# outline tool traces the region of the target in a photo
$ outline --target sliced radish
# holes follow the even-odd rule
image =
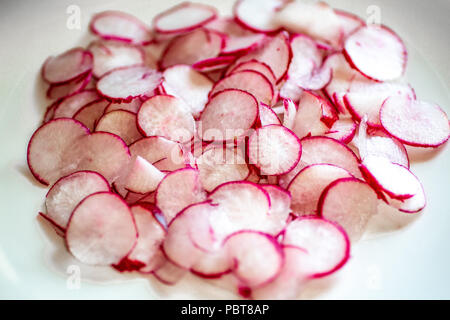
[[[417,180],[416,185],[417,190],[414,196],[408,199],[404,200],[388,199],[388,203],[393,207],[398,209],[399,211],[411,214],[419,212],[425,208],[426,204],[426,196],[422,185]]]
[[[274,18],[277,10],[281,8],[287,1],[283,0],[240,0],[235,3],[234,12],[235,19],[241,24],[252,31],[269,33],[276,31],[279,27]]]
[[[345,53],[346,57],[352,65],[364,75],[372,79],[382,81],[394,80],[402,76],[405,70],[407,62],[407,53],[405,45],[398,35],[391,30],[383,26],[369,25],[359,29],[346,39],[345,44]]]
[[[167,10],[157,15],[153,21],[153,25],[156,31],[160,33],[174,33],[187,32],[202,26],[217,17],[217,10],[213,7],[207,5],[196,3],[184,2]]]
[[[74,48],[55,57],[49,57],[44,64],[42,71],[42,76],[45,81],[52,84],[57,84],[66,83],[79,77],[92,69],[93,65],[93,57],[91,53],[81,48]]]
[[[114,40],[137,44],[146,44],[150,43],[152,39],[150,30],[146,25],[135,17],[126,13],[117,11],[104,11],[94,16],[90,23],[90,31],[106,40]]]
[[[97,124],[95,128],[96,131],[100,131],[112,133],[117,135],[123,139],[127,145],[129,145],[143,137],[139,131],[138,132],[136,121],[136,114],[128,111],[121,110],[117,110],[108,113],[104,115],[99,119]]]
[[[81,171],[69,175],[58,180],[51,188],[47,194],[45,203],[47,211],[45,216],[50,218],[60,229],[65,230],[71,214],[80,201],[92,194],[104,191],[110,191],[109,183],[100,175],[98,173],[89,171]]]
[[[258,60],[252,60],[248,61],[242,62],[229,68],[229,69],[226,74],[228,75],[229,74],[241,71],[247,71],[252,70],[260,73],[266,77],[272,84],[275,84],[277,79],[276,78],[271,68],[266,64],[262,62],[256,61]]]
[[[113,70],[105,74],[97,83],[97,89],[99,93],[107,99],[117,102],[127,101],[128,102],[137,97],[147,98],[154,95],[154,90],[160,85],[162,78],[160,73],[152,69],[142,66],[133,66],[129,67],[125,67]]]
[[[132,112],[137,114],[137,113],[139,109],[142,104],[142,102],[140,99],[136,98],[136,99],[131,100],[131,102],[113,103],[112,103],[105,109],[104,113],[113,112],[111,111],[119,110],[123,110]]]
[[[342,32],[342,40],[346,39],[358,29],[364,26],[365,24],[364,20],[363,20],[359,17],[349,12],[344,11],[335,9],[334,10],[336,14],[339,18]]]
[[[299,219],[292,221],[286,229],[283,240],[283,244],[297,246],[306,250],[308,254],[301,264],[302,273],[312,278],[319,278],[330,274],[340,269],[348,260],[350,256],[350,243],[346,232],[338,225],[327,220],[315,217],[304,217]]]
[[[53,119],[64,118],[72,118],[81,108],[90,103],[100,99],[100,97],[95,90],[84,90],[73,95],[67,97],[62,100],[55,108],[54,112]]]
[[[271,203],[271,207],[269,212],[270,218],[273,222],[275,230],[278,225],[278,232],[281,232],[285,227],[291,210],[290,209],[292,199],[290,193],[286,190],[282,188],[275,185],[264,185],[260,186],[269,194],[270,201]]]
[[[166,94],[172,95],[182,99],[190,106],[190,110],[193,115],[197,117],[203,110],[208,100],[208,95],[213,86],[213,84],[211,80],[191,67],[186,65],[178,65],[166,69],[163,74],[164,80],[162,85]]]
[[[298,107],[291,99],[284,99],[283,102],[284,109],[283,116],[283,125],[292,131],[293,125],[294,127]]]
[[[259,108],[259,119],[261,126],[274,125],[281,125],[281,122],[276,114],[271,108],[264,104],[260,103]]]
[[[191,66],[195,69],[202,72],[207,72],[223,70],[224,69],[231,65],[236,59],[235,57],[230,55],[231,56],[222,56],[206,59],[195,63]]]
[[[437,147],[443,144],[448,140],[450,133],[450,127],[448,118],[445,112],[437,105],[421,101],[417,101],[407,97],[390,97],[383,105],[380,112],[380,118],[382,126],[385,130],[405,144],[418,147]]]
[[[225,89],[212,96],[200,117],[201,129],[199,133],[202,139],[206,141],[223,141],[228,140],[245,135],[255,122],[258,116],[258,103],[254,96],[244,91],[235,89]]]
[[[96,125],[98,121],[103,115],[106,109],[110,105],[110,101],[101,100],[97,100],[87,104],[83,107],[77,111],[73,117],[74,119],[79,121],[85,125],[90,131],[94,131]]]
[[[300,141],[294,133],[288,129],[280,125],[270,125],[257,129],[249,139],[249,157],[250,163],[254,164],[261,169],[262,173],[268,175],[282,175],[292,170],[298,163],[300,159],[302,150]]]
[[[329,184],[338,179],[353,177],[347,170],[333,165],[325,164],[316,164],[307,167],[300,171],[296,177],[291,182],[288,187],[288,191],[292,194],[292,202],[291,207],[295,215],[303,216],[304,215],[312,215],[317,213],[317,206],[321,195],[323,191]]]
[[[131,164],[130,168],[126,176],[125,188],[130,191],[136,193],[144,194],[155,191],[163,178],[164,178],[165,174],[159,170],[145,159],[141,157],[137,156],[135,160]]]
[[[359,179],[351,178],[344,178],[332,182],[322,193],[318,206],[318,212],[320,216],[326,219],[337,223],[344,228],[352,241],[356,241],[361,238],[371,217],[377,213],[378,200],[377,195],[369,185]]]
[[[339,141],[345,144],[347,144],[351,142],[355,136],[357,127],[357,124],[351,119],[344,119],[340,120],[337,120],[333,125],[325,134],[326,137],[329,137]]]
[[[155,277],[158,280],[162,283],[166,285],[174,285],[182,279],[186,275],[187,271],[179,267],[164,257],[162,253],[158,256],[159,258],[159,262],[157,268],[152,273]]]
[[[88,71],[77,78],[67,83],[58,84],[54,84],[50,85],[46,93],[47,98],[52,99],[58,99],[66,97],[72,95],[81,91],[87,87],[90,82],[92,78],[92,72]]]
[[[66,236],[66,243],[69,250],[78,260],[84,263],[94,265],[109,265],[117,263],[132,250],[135,245],[138,236],[134,220],[131,211],[125,202],[118,196],[112,193],[106,192],[101,192],[89,196],[82,201],[74,210],[67,227]]]

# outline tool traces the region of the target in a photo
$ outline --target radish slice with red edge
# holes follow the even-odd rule
[[[84,90],[73,95],[67,97],[62,100],[55,108],[54,112],[53,119],[64,118],[72,118],[80,109],[88,104],[100,99],[101,98],[95,90]]]
[[[141,157],[137,156],[135,160],[131,162],[129,170],[126,176],[125,183],[125,188],[130,191],[136,193],[144,194],[155,191],[163,178],[164,178],[165,174],[159,170],[145,159]]]
[[[87,104],[76,112],[76,113],[73,117],[74,119],[79,121],[85,125],[90,131],[94,131],[96,125],[100,118],[102,117],[110,103],[109,101],[101,100],[97,100]]]
[[[59,84],[54,84],[50,85],[46,93],[47,98],[54,100],[66,97],[72,95],[81,91],[87,87],[90,82],[92,78],[92,72],[88,71],[77,78],[67,83]]]
[[[234,15],[236,20],[245,27],[255,32],[271,33],[279,29],[279,27],[274,18],[277,10],[285,4],[286,0],[239,0],[235,3],[234,10]]]
[[[142,104],[142,102],[139,98],[135,98],[137,99],[134,99],[130,102],[115,103],[111,103],[105,110],[104,113],[113,112],[111,111],[120,110],[129,111],[135,113],[136,115],[139,109]]]
[[[57,84],[66,83],[77,78],[86,73],[92,70],[93,64],[93,57],[91,53],[81,48],[74,48],[55,57],[49,57],[44,64],[42,71],[42,76],[45,81],[52,84]]]
[[[281,122],[275,112],[271,108],[266,105],[262,103],[260,103],[259,108],[259,119],[261,126],[274,125],[281,125]]]
[[[328,137],[335,139],[345,144],[347,144],[351,142],[355,136],[357,127],[357,124],[351,119],[340,119],[335,122],[334,123],[332,127],[325,133],[325,136]]]
[[[229,68],[226,74],[227,75],[237,72],[242,71],[248,71],[250,70],[258,72],[265,76],[272,84],[275,84],[277,79],[276,79],[274,74],[271,68],[266,64],[262,62],[260,62],[256,60],[249,60],[251,61],[242,62],[236,65],[237,64],[235,64]]]
[[[142,135],[138,130],[136,122],[136,114],[128,111],[121,110],[117,110],[105,114],[99,119],[95,127],[95,131],[100,131],[112,133],[117,135],[123,139],[127,145],[129,145],[143,137]]]

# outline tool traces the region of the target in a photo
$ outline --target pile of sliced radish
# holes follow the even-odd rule
[[[360,239],[381,201],[406,214],[418,212],[425,208],[426,198],[421,182],[411,171],[406,146],[436,149],[448,140],[450,131],[447,115],[438,105],[417,100],[413,87],[401,80],[407,61],[406,48],[400,37],[386,27],[368,25],[352,14],[336,10],[323,3],[279,0],[238,0],[234,8],[234,18],[220,18],[216,9],[207,5],[185,2],[159,14],[148,24],[126,13],[108,10],[94,16],[89,28],[98,38],[84,48],[78,47],[47,59],[42,68],[42,78],[48,85],[47,96],[50,101],[43,122],[30,139],[27,155],[29,168],[38,182],[51,187],[45,199],[46,212],[40,213],[64,239],[70,253],[83,263],[112,266],[118,270],[152,275],[165,284],[175,284],[189,272],[199,277],[230,280],[236,292],[246,298],[284,299],[295,298],[310,279],[328,276],[343,267],[350,257],[350,243]]]

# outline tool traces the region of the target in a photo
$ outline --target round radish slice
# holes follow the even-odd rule
[[[100,94],[109,100],[120,102],[125,101],[129,101],[138,97],[144,98],[153,96],[154,90],[160,85],[162,78],[160,73],[144,66],[132,66],[130,67],[125,67],[113,70],[105,74],[97,83],[97,89]]]
[[[377,195],[369,185],[359,179],[351,178],[343,178],[335,181],[328,186],[323,192],[318,205],[318,212],[320,216],[328,220],[336,222],[344,228],[352,241],[356,241],[360,239],[363,234],[368,223],[371,217],[377,213],[378,200]]]
[[[160,136],[174,141],[187,142],[193,138],[195,129],[195,122],[193,116],[191,115],[189,106],[182,99],[167,95],[157,95],[147,100],[141,107],[137,116],[138,127],[148,136]]]
[[[199,130],[202,140],[209,141],[224,141],[245,135],[255,122],[258,116],[258,103],[253,95],[247,92],[235,89],[227,89],[212,96],[200,118],[201,130]]]
[[[159,262],[157,267],[152,273],[158,281],[166,285],[174,285],[182,279],[186,274],[187,270],[181,268],[174,264],[165,257],[163,253],[160,253],[158,257]]]
[[[184,168],[186,169],[181,169],[168,174],[160,183],[156,191],[156,204],[161,210],[167,222],[170,222],[181,210],[194,203],[196,203],[206,200],[206,195],[201,184],[198,170],[191,168]]]
[[[329,137],[339,141],[342,143],[347,144],[351,142],[355,136],[357,127],[356,123],[351,119],[338,119],[333,125],[325,134],[326,137]]]
[[[267,33],[276,31],[279,27],[274,18],[277,10],[285,4],[286,0],[239,0],[235,5],[234,10],[234,14],[237,21],[250,30],[257,32],[263,32]]]
[[[269,195],[271,206],[269,214],[271,219],[274,223],[274,227],[278,225],[278,232],[280,232],[285,228],[290,212],[291,201],[292,199],[290,193],[284,189],[275,185],[260,185]]]
[[[132,250],[135,245],[138,235],[132,214],[128,206],[120,197],[115,194],[107,192],[101,192],[89,196],[82,201],[75,209],[69,221],[66,233],[66,243],[69,250],[78,260],[84,263],[92,265],[107,265],[116,264]]]
[[[42,71],[42,76],[45,81],[52,84],[57,84],[66,83],[77,78],[93,69],[93,57],[91,53],[81,48],[75,48],[61,54],[58,56],[48,58],[44,64]]]
[[[280,175],[285,174],[294,168],[298,163],[300,159],[302,150],[300,141],[294,133],[288,129],[280,125],[271,125],[257,129],[249,139],[249,160],[251,164],[255,164],[261,171],[264,175]]]
[[[359,17],[349,12],[344,11],[340,10],[334,9],[335,13],[339,17],[340,23],[342,30],[342,40],[346,39],[358,29],[364,26],[366,22]]]
[[[104,115],[99,119],[95,129],[96,131],[100,131],[112,133],[117,135],[123,139],[127,145],[129,145],[143,137],[140,133],[137,128],[136,119],[136,114],[128,111],[121,110],[117,110],[108,113]]]
[[[204,255],[199,261],[192,266],[190,271],[194,274],[202,278],[211,279],[219,278],[231,272],[229,258],[224,250],[218,250]]]
[[[100,100],[96,100],[96,101],[89,103],[76,112],[76,113],[73,117],[74,119],[79,121],[85,125],[90,131],[94,131],[96,125],[98,121],[103,115],[106,109],[110,105],[110,101]]]
[[[185,101],[190,106],[190,110],[193,115],[197,117],[203,110],[208,100],[208,95],[213,86],[213,82],[208,78],[191,67],[186,65],[178,65],[166,69],[163,74],[164,80],[162,85],[166,94],[175,96]]]
[[[54,84],[50,85],[46,93],[47,98],[54,100],[66,97],[72,95],[81,91],[87,87],[90,82],[92,78],[92,72],[88,71],[75,79],[67,83],[58,84]]]
[[[284,258],[282,249],[274,237],[270,235],[254,231],[239,231],[226,238],[224,242],[224,248],[227,252],[232,263],[232,268],[233,272],[244,285],[251,287],[257,287],[268,283],[274,279],[281,271],[284,262]]]
[[[448,118],[445,112],[438,106],[434,104],[414,100],[410,98],[403,97],[390,97],[383,105],[380,112],[381,123],[384,129],[402,142],[408,145],[420,147],[437,147],[443,144],[448,140],[450,133],[450,127]]]
[[[90,22],[90,30],[95,34],[106,40],[115,40],[137,44],[147,44],[151,42],[151,33],[148,27],[142,22],[135,17],[126,13],[117,11],[106,11],[95,15]]]
[[[249,71],[242,71],[233,73],[216,83],[210,93],[210,96],[213,96],[217,93],[223,91],[227,89],[233,89],[242,90],[247,92],[253,95],[259,102],[271,105],[272,101],[274,97],[274,90],[272,85],[266,77],[260,73],[255,71],[247,70]]]
[[[89,134],[89,130],[79,122],[71,119],[64,119],[51,120],[39,128],[32,136],[28,145],[27,156],[28,165],[34,177],[40,182],[46,185],[53,183],[61,177],[70,173],[68,169],[61,160],[66,151],[73,146],[75,142]]]
[[[191,66],[195,69],[202,72],[209,72],[222,70],[228,67],[232,63],[237,59],[233,56],[218,56],[220,57],[216,57],[207,59],[197,62]]]
[[[277,79],[276,79],[274,74],[270,67],[266,64],[262,62],[260,62],[256,60],[253,60],[249,61],[243,62],[237,65],[234,65],[227,71],[227,75],[233,73],[252,70],[260,73],[266,77],[272,84],[275,84]]]
[[[64,118],[71,118],[83,107],[91,103],[100,99],[101,98],[95,90],[84,90],[73,95],[67,97],[62,100],[56,107],[54,111],[53,119]]]
[[[346,232],[338,225],[327,220],[315,217],[304,217],[299,219],[292,221],[286,229],[284,235],[283,244],[297,246],[306,250],[308,254],[300,265],[303,274],[313,278],[323,277],[332,273],[338,270],[348,261],[350,254],[350,243]]]
[[[215,8],[210,6],[197,3],[184,2],[165,11],[156,16],[153,21],[153,25],[156,31],[160,33],[172,33],[187,32],[202,26],[203,25],[216,18],[217,12]]]
[[[276,114],[271,108],[264,104],[260,103],[259,108],[259,118],[261,126],[274,125],[281,125],[281,122]]]
[[[46,216],[47,216],[60,228],[64,231],[67,226],[70,216],[75,208],[81,200],[90,195],[95,193],[104,191],[106,192],[111,190],[108,183],[102,176],[95,172],[85,171],[80,171],[59,179],[51,188],[47,194],[45,203],[47,210]]]
[[[345,54],[351,64],[364,75],[374,80],[385,81],[393,80],[398,78],[404,73],[407,62],[407,50],[401,38],[388,28],[373,25],[369,25],[361,28],[348,37],[345,43]]]
[[[142,102],[140,99],[136,98],[137,99],[134,99],[130,102],[115,103],[111,103],[105,110],[104,113],[113,112],[111,111],[119,110],[123,110],[132,112],[136,114],[142,104]]]
[[[144,194],[155,191],[163,178],[164,178],[165,174],[163,173],[150,163],[146,160],[141,157],[137,156],[135,160],[131,162],[131,165],[128,172],[126,176],[125,188],[130,191],[136,193]]]
[[[292,196],[292,202],[291,207],[294,212],[294,214],[299,216],[317,214],[317,206],[321,195],[324,189],[332,182],[338,179],[352,177],[350,173],[344,169],[333,165],[325,164],[316,164],[305,168],[295,177],[289,185],[288,190]]]
[[[423,187],[417,179],[416,186],[417,190],[414,196],[410,198],[405,200],[387,199],[388,203],[393,207],[398,209],[399,211],[412,214],[419,212],[425,208],[426,204],[426,196]]]
[[[111,70],[122,67],[126,67],[136,65],[142,65],[144,62],[144,52],[140,47],[112,41],[95,41],[89,45],[88,49],[93,54],[94,58],[93,73],[95,77],[99,78]]]

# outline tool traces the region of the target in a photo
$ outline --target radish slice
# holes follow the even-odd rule
[[[283,102],[284,109],[283,118],[283,125],[287,128],[291,130],[292,130],[293,127],[295,122],[298,106],[290,99],[284,99]]]
[[[317,164],[306,167],[295,177],[288,186],[288,190],[292,196],[292,202],[291,207],[295,215],[299,216],[308,215],[312,215],[317,213],[317,206],[321,195],[324,190],[329,184],[338,179],[353,177],[350,173],[344,169],[333,165],[325,164]]]
[[[160,85],[162,78],[160,73],[152,69],[142,66],[132,66],[112,70],[104,75],[97,83],[97,89],[99,93],[107,99],[117,102],[121,102],[123,101],[128,102],[137,97],[147,98],[154,95],[154,90]]]
[[[350,243],[346,232],[338,225],[327,220],[315,217],[304,217],[291,222],[285,231],[283,242],[284,245],[292,245],[297,246],[306,250],[308,254],[302,262],[301,267],[303,274],[313,278],[323,277],[339,270],[348,260],[350,256]]]
[[[357,127],[357,124],[351,119],[341,119],[336,121],[333,125],[325,134],[326,137],[329,137],[334,139],[337,140],[342,143],[347,144],[351,142],[355,136]]]
[[[230,263],[229,258],[224,250],[219,250],[214,252],[210,252],[206,254],[198,261],[192,266],[190,272],[202,278],[211,279],[219,278],[231,272]]]
[[[166,69],[163,74],[164,80],[162,85],[166,94],[175,96],[185,101],[190,107],[191,112],[196,118],[202,112],[208,100],[208,95],[213,86],[213,84],[211,80],[202,74],[193,69],[192,67],[184,65],[178,65]]]
[[[234,7],[234,15],[236,20],[241,24],[252,31],[268,33],[276,31],[279,27],[274,18],[276,11],[284,5],[286,1],[284,0],[238,0]]]
[[[123,43],[111,41],[95,41],[89,45],[88,49],[93,54],[94,58],[93,73],[95,77],[99,78],[111,70],[122,67],[126,67],[136,65],[143,65],[145,56],[143,50],[136,46],[128,45]]]
[[[361,238],[371,217],[377,213],[378,200],[377,195],[369,185],[359,179],[351,178],[344,178],[332,182],[323,192],[319,201],[318,208],[318,215],[330,221],[334,221],[343,227],[352,241],[356,241]]]
[[[406,68],[407,60],[407,53],[405,45],[398,35],[391,30],[383,26],[368,25],[359,29],[345,40],[345,55],[351,64],[364,75],[372,79],[382,81],[387,81],[396,79],[402,76]]]
[[[237,59],[233,56],[218,56],[220,57],[216,57],[207,59],[197,62],[191,66],[195,69],[202,72],[208,72],[222,70],[226,68],[231,64]]]
[[[418,147],[437,147],[443,144],[448,140],[450,133],[450,127],[448,118],[445,112],[437,105],[425,102],[418,101],[405,97],[390,97],[382,106],[380,113],[381,124],[385,130],[405,144]]]
[[[136,114],[128,111],[121,110],[117,110],[108,113],[104,115],[99,119],[95,129],[96,131],[100,131],[112,133],[117,135],[123,139],[127,145],[129,145],[143,137],[139,131],[138,131],[136,123]]]
[[[187,32],[202,26],[217,17],[217,10],[213,7],[207,5],[196,3],[184,2],[157,15],[153,21],[153,26],[157,32],[165,34]]]
[[[28,165],[34,177],[43,184],[46,185],[56,182],[61,177],[71,173],[61,160],[67,149],[72,147],[77,140],[89,134],[89,130],[79,122],[71,119],[57,119],[49,122],[40,127],[32,136],[28,145],[27,156]]]
[[[255,98],[251,94],[241,90],[231,89],[225,89],[212,96],[200,117],[201,129],[199,133],[202,139],[206,141],[224,141],[243,136],[253,125],[257,119],[258,115],[258,103]]]
[[[135,17],[126,13],[117,11],[104,11],[94,16],[90,23],[90,31],[106,40],[114,40],[137,44],[146,44],[150,43],[152,39],[150,30],[147,26]]]
[[[126,177],[125,188],[130,191],[136,193],[144,194],[155,191],[163,178],[164,178],[165,174],[160,171],[154,166],[142,157],[137,156],[135,160],[131,163],[130,169]]]
[[[46,93],[47,98],[56,100],[62,98],[72,95],[81,91],[87,87],[90,82],[92,78],[92,72],[88,71],[77,78],[67,83],[58,84],[54,84],[50,85]]]
[[[174,285],[182,279],[186,275],[187,271],[181,268],[174,264],[164,257],[165,256],[161,253],[159,257],[160,261],[159,260],[158,267],[152,273],[155,277],[158,280],[162,283],[166,285]]]
[[[363,20],[359,17],[351,13],[345,11],[334,9],[334,10],[340,21],[340,24],[342,32],[342,40],[346,39],[357,30],[362,27],[366,24],[364,20]],[[342,45],[343,47],[343,42]]]
[[[265,76],[272,84],[275,84],[277,79],[276,78],[271,68],[266,64],[262,62],[260,62],[256,60],[249,60],[251,61],[242,62],[236,65],[236,64],[231,67],[230,68],[227,72],[227,76],[228,74],[235,73],[241,71],[248,71],[250,70],[258,72]]]
[[[186,169],[181,169],[168,174],[160,183],[156,191],[156,204],[161,210],[167,222],[169,222],[175,217],[177,213],[191,204],[203,201],[206,199],[206,195],[201,185],[199,173],[196,169],[190,168],[184,168]]]
[[[210,97],[211,97],[218,93],[227,89],[235,89],[245,91],[251,94],[256,98],[258,102],[264,103],[270,106],[274,97],[274,90],[272,85],[268,79],[262,74],[258,72],[250,70],[246,71],[241,71],[233,73],[224,78],[215,84],[213,88],[210,93]]]
[[[65,98],[56,106],[54,112],[53,119],[64,118],[71,118],[83,107],[88,104],[100,99],[101,98],[95,90],[85,90],[72,95]]]
[[[129,208],[125,202],[118,196],[112,193],[106,192],[101,192],[89,196],[82,201],[74,210],[67,227],[66,236],[66,243],[69,250],[78,260],[84,263],[92,265],[107,265],[116,264],[134,248],[138,236],[133,217]]]
[[[68,82],[76,79],[92,70],[93,64],[93,57],[91,53],[81,48],[74,48],[55,57],[49,57],[44,64],[42,71],[42,76],[45,81],[52,84],[59,84]]]
[[[269,125],[256,130],[250,138],[249,141],[249,160],[251,164],[255,164],[261,171],[263,174],[270,175],[280,175],[285,174],[293,169],[298,163],[301,156],[302,150],[300,141],[294,133],[288,129],[280,125]]]
[[[110,101],[100,100],[95,101],[87,104],[83,107],[77,111],[73,117],[74,119],[79,121],[85,125],[90,131],[94,131],[96,125],[98,121],[103,115],[106,109],[110,105]]]
[[[187,142],[193,138],[195,129],[195,124],[194,119],[191,114],[189,106],[182,99],[167,95],[157,95],[147,100],[141,107],[137,116],[137,120],[140,130],[148,136],[160,136],[174,141]]]
[[[259,108],[259,118],[261,126],[274,125],[281,125],[281,122],[276,114],[271,108],[264,104],[260,103]]]
[[[109,184],[102,176],[95,172],[85,171],[80,171],[59,179],[51,188],[47,194],[45,203],[47,211],[45,216],[51,219],[61,230],[65,230],[71,214],[80,201],[92,194],[104,191],[106,192],[110,190]]]
[[[117,110],[122,110],[131,112],[137,114],[137,113],[139,109],[143,102],[139,99],[134,99],[130,102],[115,103],[111,103],[105,110],[104,113],[108,113]]]
[[[233,266],[232,268],[233,272],[244,285],[251,287],[258,287],[273,281],[281,271],[284,262],[284,258],[282,249],[274,237],[270,235],[259,232],[251,231],[240,231],[229,236],[224,242],[224,247],[228,254]]]
[[[423,187],[419,181],[417,181],[416,186],[417,190],[414,196],[408,199],[404,200],[388,199],[388,204],[395,208],[402,212],[411,214],[419,212],[425,208],[426,204],[426,196]]]
[[[269,212],[269,217],[272,221],[274,225],[274,234],[281,231],[285,228],[290,212],[290,208],[292,199],[290,193],[286,190],[280,187],[273,185],[260,185],[269,195],[271,206]]]

